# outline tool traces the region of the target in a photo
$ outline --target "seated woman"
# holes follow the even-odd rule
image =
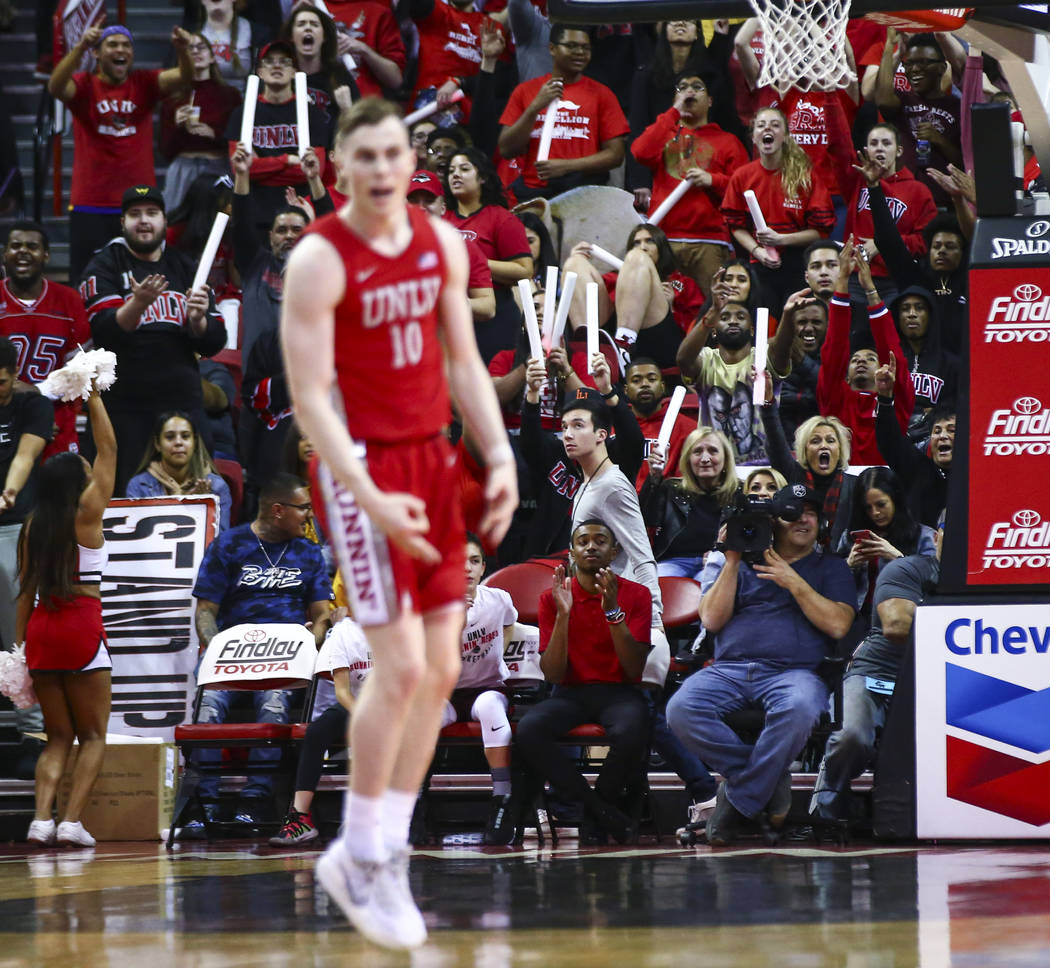
[[[651,469],[638,497],[646,526],[654,531],[652,541],[659,575],[699,579],[705,553],[713,547],[717,538],[722,510],[731,502],[739,487],[732,445],[724,434],[709,427],[697,427],[683,443],[678,469],[681,476],[677,478],[664,478],[664,456],[657,444],[652,446],[648,459]]]
[[[877,576],[886,563],[910,555],[936,557],[936,533],[933,528],[916,523],[908,510],[906,493],[900,480],[890,468],[875,466],[863,471],[856,480],[856,494],[850,519],[850,532],[840,537],[836,550],[845,557],[854,573],[857,585],[858,621],[863,615],[866,622],[864,633],[870,627],[871,600]]]
[[[158,497],[168,495],[215,494],[219,502],[220,531],[229,527],[232,498],[227,482],[216,473],[210,456],[190,416],[183,411],[166,411],[157,418],[150,444],[139,467],[139,472],[127,483],[126,496],[132,498]]]
[[[675,367],[678,347],[703,302],[703,293],[693,280],[680,272],[666,235],[656,226],[641,224],[634,227],[628,235],[623,267],[619,271],[600,274],[591,261],[591,244],[586,242],[577,243],[563,269],[577,273],[578,279],[571,304],[569,320],[573,330],[586,325],[586,282],[599,282],[598,299],[599,327],[609,325],[615,311],[615,340],[622,354],[629,358],[644,356],[653,358],[661,368]]]
[[[782,488],[787,486],[787,481],[781,473],[773,468],[767,467],[759,467],[750,471],[743,484],[743,491],[749,498],[769,500]]]

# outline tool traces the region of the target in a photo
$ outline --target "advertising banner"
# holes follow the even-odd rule
[[[54,16],[54,33],[53,56],[56,64],[74,47],[88,28],[99,22],[105,13],[105,0],[66,0],[57,6]],[[77,70],[89,70],[94,59],[94,52],[86,51],[78,66]]]
[[[920,838],[995,839],[1042,839],[1050,836],[1050,604],[1028,605],[999,605],[921,606],[915,621],[915,670],[918,701],[916,705],[917,833]]]
[[[195,688],[194,672],[198,656],[198,642],[194,622],[195,602],[191,593],[204,552],[214,535],[218,516],[216,499],[208,494],[182,498],[116,499],[111,502],[102,522],[110,558],[101,586],[103,617],[112,663],[112,707],[108,730],[114,732],[173,740],[175,726],[190,719]]]
[[[968,472],[966,585],[970,587],[1047,585],[1050,578],[1050,378],[1050,221],[1039,219],[1001,219],[982,222],[980,261],[983,267],[970,272],[969,396],[968,437],[957,441],[956,456],[967,445]]]

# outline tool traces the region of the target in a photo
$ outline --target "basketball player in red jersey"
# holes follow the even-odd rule
[[[444,705],[457,680],[464,611],[464,549],[454,459],[442,431],[450,416],[449,390],[488,463],[484,538],[495,545],[503,537],[517,503],[515,467],[493,387],[476,348],[467,295],[468,263],[464,245],[454,228],[405,203],[416,158],[395,105],[367,97],[342,115],[337,136],[339,165],[348,185],[349,202],[337,212],[316,221],[292,252],[285,275],[282,334],[288,380],[298,422],[320,455],[329,529],[357,619],[365,629],[376,664],[356,702],[351,728],[354,767],[346,803],[343,832],[317,864],[318,879],[358,930],[376,943],[393,948],[412,948],[426,941],[426,928],[408,887],[408,829],[417,793],[433,754]]]

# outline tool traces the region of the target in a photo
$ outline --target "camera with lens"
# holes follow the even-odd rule
[[[745,495],[742,491],[737,491],[733,501],[722,511],[721,522],[726,528],[726,539],[716,545],[717,550],[740,552],[744,561],[752,565],[763,563],[765,550],[773,544],[773,502],[768,499],[759,499]]]
[[[814,505],[819,509],[821,505],[816,493],[805,484],[795,484],[782,488],[770,499],[758,499],[738,491],[732,503],[725,508],[720,521],[726,528],[726,539],[716,545],[717,550],[730,550],[740,552],[744,561],[752,565],[764,563],[764,551],[773,545],[773,519],[778,518],[791,522],[799,520],[807,503]]]

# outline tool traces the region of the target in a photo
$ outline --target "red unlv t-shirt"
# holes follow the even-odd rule
[[[123,84],[110,85],[95,74],[77,73],[72,77],[76,90],[68,105],[73,116],[75,162],[73,166],[71,204],[75,207],[119,208],[123,191],[132,184],[156,184],[153,154],[153,108],[162,98],[158,80],[159,70],[134,70]]]

